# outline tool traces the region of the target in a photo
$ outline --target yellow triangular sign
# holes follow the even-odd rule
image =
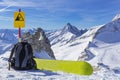
[[[23,12],[15,12],[14,15],[14,27],[17,28],[24,28],[25,26],[25,13]]]
[[[20,13],[19,12],[15,20],[16,21],[24,21],[24,19]]]

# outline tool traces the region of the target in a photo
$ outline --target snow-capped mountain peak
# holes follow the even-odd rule
[[[80,36],[86,32],[88,30],[86,29],[80,29],[82,30],[77,29],[74,25],[73,27],[70,23],[67,23],[62,29],[51,33],[49,33],[49,37],[48,37],[51,42],[52,45],[56,45],[54,44],[59,43],[62,45],[63,45],[76,38]],[[51,35],[51,36],[50,37],[50,35]]]
[[[118,14],[111,20],[113,21],[119,19],[120,19],[120,14]]]
[[[67,23],[64,28],[66,30],[70,30],[73,26],[69,23]]]
[[[74,34],[77,34],[81,31],[78,29],[74,26],[73,26],[69,23],[67,23],[62,30],[62,33],[70,32]]]

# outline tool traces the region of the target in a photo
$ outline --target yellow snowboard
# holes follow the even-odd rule
[[[84,61],[72,61],[58,60],[52,60],[40,59],[36,58],[33,60],[35,60],[37,65],[37,69],[43,70],[58,71],[63,71],[64,72],[77,74],[82,75],[91,75],[93,73],[93,69],[91,65],[88,63]]]

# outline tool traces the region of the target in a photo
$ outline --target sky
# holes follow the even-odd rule
[[[99,25],[105,24],[111,21],[116,14],[120,14],[120,0],[0,0],[0,28],[8,28],[13,29],[14,27],[14,12],[17,12],[19,8],[20,9],[24,12],[25,12],[25,21],[26,25],[25,28],[34,28],[41,27],[41,28],[50,30],[53,29],[59,29],[63,27],[68,23],[70,23],[75,26],[79,28],[79,29],[84,28],[88,28]]]

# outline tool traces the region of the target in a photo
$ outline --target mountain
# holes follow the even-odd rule
[[[120,61],[119,56],[120,58],[119,52],[120,52],[119,48],[120,44],[120,36],[119,38],[120,30],[120,19],[119,17],[115,19],[115,20],[108,23],[104,25],[97,26],[93,28],[90,29],[86,32],[80,36],[77,37],[73,39],[68,42],[67,43],[67,44],[62,45],[61,46],[62,42],[61,43],[57,43],[54,45],[52,47],[53,50],[57,59],[66,60],[85,60],[96,66],[100,63],[104,64],[110,67],[111,68],[120,67],[119,63],[118,65],[117,63]],[[63,32],[63,34],[65,30],[66,33],[66,28],[68,31],[68,32],[71,31],[69,28],[70,27],[65,27]],[[70,36],[67,36],[63,39],[69,39]],[[57,36],[55,39],[58,38]],[[68,23],[67,26],[69,25]],[[67,33],[65,34],[66,35]]]
[[[102,25],[91,28],[88,30],[84,29],[86,30],[81,29],[81,30],[78,29],[74,26],[73,26],[69,23],[66,24],[63,29],[58,30],[54,31],[46,31],[46,34],[50,41],[52,45],[53,52],[55,53],[56,59],[65,60],[76,60],[74,61],[81,60],[85,60],[96,66],[98,66],[99,62],[101,65],[101,63],[107,65],[111,68],[116,67],[120,67],[120,66],[117,62],[119,62],[119,54],[118,54],[120,51],[119,52],[120,42],[120,35],[119,37],[120,31],[120,19],[118,16],[116,19],[104,25]],[[17,41],[17,30],[11,30],[5,29],[7,30],[0,30],[1,51],[2,53],[6,50],[10,49],[10,46]],[[28,31],[29,31],[32,33],[36,31],[36,29],[32,29],[28,30],[23,30],[22,33]],[[7,48],[6,46],[9,44],[9,46]],[[116,66],[112,65],[115,64]],[[11,42],[13,43],[8,43]],[[7,42],[8,44],[6,44]],[[3,43],[5,44],[2,44]],[[116,64],[115,62],[116,61]]]
[[[113,69],[118,68],[120,68],[120,64],[118,64],[120,61],[120,53],[119,55],[120,51],[120,34],[119,36],[120,32],[120,17],[117,18],[111,22],[110,22],[107,24],[102,26],[96,33],[92,41],[89,45],[87,49],[89,52],[95,55],[95,57],[92,57],[94,58],[89,61],[95,65],[96,62],[96,66],[98,64],[102,64],[107,66],[112,69],[115,68]],[[94,45],[96,46],[93,46]]]
[[[54,52],[57,59],[64,60],[72,60],[76,61],[80,59],[78,58],[83,59],[87,57],[85,50],[89,44],[90,40],[91,42],[96,32],[101,26],[98,27],[89,29],[89,30],[80,36],[77,37],[71,40],[65,44],[64,45],[60,45],[63,43],[57,43],[54,45],[52,45],[52,48]],[[67,37],[70,35],[66,36]]]
[[[88,30],[86,29],[84,30],[80,29],[82,30],[77,29],[74,25],[73,27],[70,23],[68,23],[62,28],[64,29],[54,31],[47,33],[47,35],[49,39],[50,40],[52,45],[56,45],[54,44],[59,43],[62,45],[63,45],[76,38],[79,36],[80,36],[86,32]]]
[[[112,80],[120,80],[120,75],[119,77],[120,71],[120,63],[119,65],[120,59],[120,19],[118,16],[117,18],[110,22],[104,25],[97,26],[89,29],[81,34],[80,31],[82,31],[77,29],[74,27],[70,25],[72,24],[67,24],[63,29],[54,31],[46,31],[46,33],[48,37],[51,42],[53,51],[55,53],[56,59],[65,60],[73,60],[75,61],[84,60],[88,62],[94,67],[95,67],[94,72],[94,74],[90,76],[81,76],[70,74],[69,74],[62,72],[52,72],[40,70],[41,71],[36,70],[24,71],[21,72],[17,71],[17,72],[13,70],[9,71],[7,69],[5,66],[8,66],[8,58],[10,53],[9,49],[10,50],[13,45],[13,44],[17,42],[17,30],[4,29],[0,29],[0,63],[1,63],[0,67],[1,73],[0,78],[3,79],[31,79],[55,79],[59,79],[63,80],[65,79],[72,80],[76,79],[89,80],[97,80],[101,79],[108,80],[114,79]],[[24,32],[30,31],[32,33],[33,33],[37,30],[35,29],[31,29],[29,30],[22,30],[22,34]],[[43,57],[45,56],[41,56],[39,57]]]
[[[12,30],[6,29],[0,29],[0,38],[1,40],[5,40],[9,42],[10,42],[16,41],[16,37],[17,39],[15,32],[14,34],[14,30],[10,29]]]
[[[16,29],[0,29],[0,40],[6,41],[12,43],[16,43],[18,39],[17,40],[18,36],[18,30]],[[22,35],[24,35],[22,34],[26,32],[35,33],[33,32],[37,29],[33,28],[30,28],[32,29],[22,29],[21,32]]]
[[[11,49],[14,45],[14,44],[18,42],[18,30],[16,29],[0,29],[0,54],[2,54],[9,50],[11,50]],[[20,32],[22,32],[22,34],[29,31],[31,33],[32,33],[37,29],[32,28],[30,29],[24,29]]]
[[[76,35],[77,36],[79,36],[85,32],[85,30],[80,30],[78,29],[74,26],[69,23],[67,23],[64,27],[61,32],[61,35],[69,32]],[[86,29],[86,31],[87,31],[87,30]]]
[[[112,20],[112,21],[116,20],[120,18],[120,14],[117,14]]]
[[[68,42],[66,43],[68,44],[61,45],[61,43],[57,43],[54,45],[52,47],[53,50],[57,59],[64,60],[76,60],[74,61],[80,60],[84,60],[89,62],[94,66],[100,66],[112,69],[120,68],[120,64],[118,64],[120,61],[120,43],[120,19],[119,17],[114,20],[104,25],[97,26],[93,28],[90,29],[86,32],[80,36],[77,37],[73,39]]]
[[[16,41],[17,43],[17,36],[15,32],[15,30],[11,29],[0,29],[0,54],[2,54],[11,49],[11,45],[12,47]]]
[[[25,32],[22,37],[23,42],[24,40],[28,41],[31,46],[33,50],[34,55],[36,58],[49,59],[55,59],[55,57],[53,51],[52,51],[49,39],[46,37],[45,32],[43,29],[39,28],[36,30],[35,30],[33,34],[30,34],[30,32]]]
[[[51,42],[52,46],[53,45],[57,44],[55,43],[60,44],[59,46],[65,45],[65,44],[69,43],[69,41],[73,40],[78,37],[80,36],[87,31],[87,29],[83,30],[82,28],[81,30],[77,29],[74,25],[73,27],[70,23],[67,23],[63,28],[63,29],[58,30],[54,31],[50,31],[50,30],[45,31],[47,36]],[[17,37],[18,33],[18,30],[16,29],[0,29],[0,37],[1,43],[7,44],[5,45],[5,46],[3,45],[0,46],[1,48],[1,53],[2,53],[9,49],[10,50],[13,45],[18,42],[18,35]],[[23,34],[23,33],[27,32],[31,32],[29,33],[32,34],[38,29],[34,28],[30,28],[32,29],[22,29],[22,36]],[[7,46],[6,45],[10,45],[9,47],[5,47]]]

